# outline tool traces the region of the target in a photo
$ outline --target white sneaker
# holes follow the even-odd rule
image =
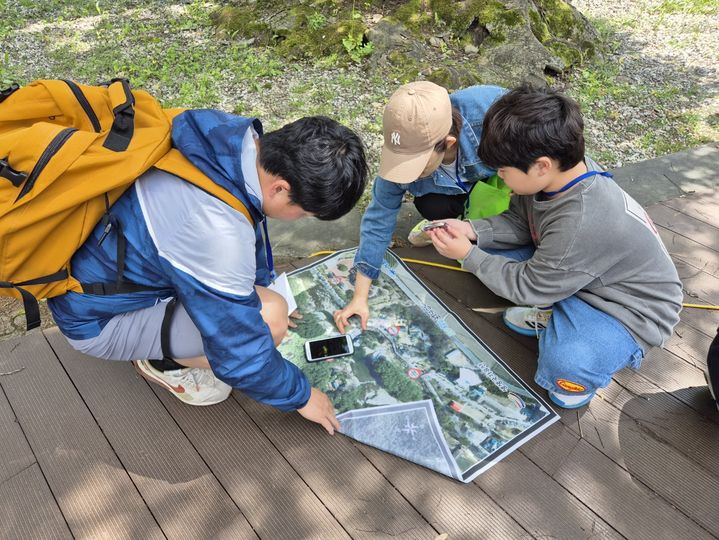
[[[216,378],[211,369],[193,368],[185,368],[176,370],[160,371],[156,369],[146,360],[133,361],[134,367],[142,377],[149,381],[164,387],[180,400],[188,404],[198,406],[205,406],[219,403],[227,399],[232,391],[232,387]]]
[[[549,391],[548,394],[551,401],[555,404],[563,408],[570,409],[574,409],[582,407],[588,404],[596,394],[594,392],[579,394],[561,394]]]
[[[512,307],[505,310],[503,317],[506,326],[517,333],[528,336],[534,336],[538,337],[546,328],[552,315],[552,308],[551,307]]]
[[[423,227],[430,223],[428,219],[423,219],[412,228],[408,235],[408,240],[413,246],[418,247],[423,247],[428,246],[432,244],[430,237],[422,230]]]

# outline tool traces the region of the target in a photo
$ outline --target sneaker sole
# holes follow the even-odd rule
[[[229,398],[229,395],[221,400],[205,402],[200,403],[189,400],[183,398],[183,394],[178,393],[169,385],[160,379],[155,377],[150,373],[145,372],[142,368],[138,366],[138,362],[132,362],[135,369],[139,375],[149,382],[159,385],[165,389],[179,400],[186,404],[194,406],[205,406],[214,405],[222,402]]]
[[[549,399],[556,405],[562,408],[567,409],[577,409],[585,406],[589,404],[596,394],[592,393],[587,399],[579,403],[572,405],[567,405],[560,401],[556,398],[554,396],[551,392],[548,392]]]
[[[545,329],[528,329],[520,327],[512,323],[503,315],[503,321],[505,325],[511,330],[521,335],[532,337],[537,337],[543,333]]]

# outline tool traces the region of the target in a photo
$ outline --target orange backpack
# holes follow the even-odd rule
[[[111,206],[139,176],[154,166],[190,182],[224,201],[254,222],[242,202],[211,180],[171,146],[171,122],[181,109],[162,109],[157,100],[144,91],[131,91],[128,80],[116,79],[107,85],[87,86],[67,80],[41,80],[19,89],[16,84],[0,93],[0,295],[17,297],[23,301],[28,330],[40,325],[38,300],[61,295],[68,291],[83,292],[83,285],[71,276],[70,259],[102,219],[106,225],[106,234],[114,227],[118,237],[118,282],[103,289],[106,294],[143,289],[123,281],[122,276],[124,253],[119,253],[124,244],[120,225],[110,214]]]

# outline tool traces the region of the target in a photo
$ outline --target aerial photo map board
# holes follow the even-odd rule
[[[366,331],[361,332],[357,323],[348,328],[354,344],[354,355],[308,364],[303,347],[307,340],[337,335],[332,315],[352,298],[353,290],[349,277],[356,249],[341,251],[290,274],[289,285],[303,317],[279,348],[283,355],[302,369],[312,384],[328,394],[337,410],[343,434],[461,481],[468,482],[559,418],[545,402],[522,381],[428,289],[415,277],[396,255],[388,251],[381,272],[370,291],[371,317]]]

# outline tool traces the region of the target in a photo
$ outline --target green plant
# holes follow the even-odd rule
[[[311,29],[316,30],[323,28],[327,23],[327,18],[323,14],[318,12],[314,12],[306,17],[308,25]]]
[[[353,1],[350,16],[350,29],[342,40],[342,43],[346,51],[352,60],[358,63],[365,57],[371,54],[374,48],[372,43],[365,40],[364,32],[356,29],[355,24],[357,20],[361,19],[361,14],[355,10],[355,2]]]
[[[356,62],[360,62],[362,58],[371,54],[374,48],[372,42],[364,42],[364,34],[354,34],[350,32],[347,36],[342,39],[342,44],[352,60]]]

